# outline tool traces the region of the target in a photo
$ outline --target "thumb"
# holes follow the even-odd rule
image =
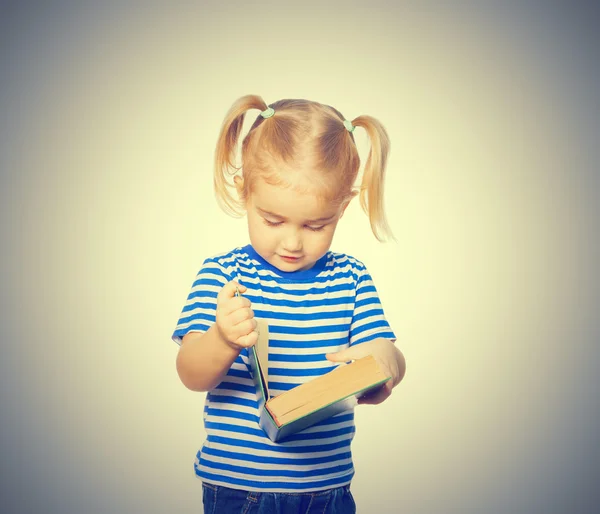
[[[232,282],[234,286],[234,296],[235,294],[235,289],[237,286],[237,290],[239,291],[239,294],[242,294],[246,292],[247,291],[247,287],[240,283],[234,280]]]
[[[229,299],[234,297],[237,289],[241,295],[248,289],[236,281],[232,280],[225,285],[217,295],[217,301],[219,302],[224,300]]]

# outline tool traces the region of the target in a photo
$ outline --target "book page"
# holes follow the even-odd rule
[[[338,367],[328,373],[303,384],[272,399],[268,403],[269,409],[281,425],[287,420],[296,418],[309,413],[321,407],[358,392],[382,381],[387,378],[383,373],[372,356],[367,356],[352,363]]]

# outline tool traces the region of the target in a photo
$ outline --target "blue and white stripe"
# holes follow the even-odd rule
[[[226,283],[235,279],[248,288],[244,295],[250,300],[256,317],[265,319],[269,326],[269,388],[272,395],[276,395],[332,370],[335,366],[324,358],[326,354],[381,337],[395,341],[395,336],[386,320],[375,286],[365,266],[359,261],[344,254],[329,252],[309,270],[290,273],[282,272],[269,264],[249,245],[205,260],[194,282],[172,337],[178,344],[189,331],[205,332],[215,321],[216,296]],[[196,457],[195,470],[198,477],[207,482],[239,489],[276,492],[312,491],[350,484],[354,472],[350,446],[355,431],[353,411],[342,413],[303,431],[280,443],[273,443],[258,425],[258,408],[256,392],[249,370],[248,353],[245,349],[236,359],[221,384],[207,394],[204,412],[204,421],[207,438]]]

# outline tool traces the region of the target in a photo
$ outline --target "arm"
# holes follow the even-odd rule
[[[177,355],[176,366],[179,377],[183,384],[190,390],[201,392],[211,390],[220,383],[240,352],[226,343],[220,335],[216,325],[212,325],[205,333],[192,332],[183,337],[181,346]]]
[[[241,297],[235,297],[236,286],[242,293],[247,289],[232,280],[224,286],[217,297],[216,321],[205,333],[191,332],[183,337],[176,361],[176,368],[181,381],[188,389],[200,392],[209,391],[220,383],[243,348],[251,346],[256,343],[258,336],[256,330],[257,324],[248,299]]]
[[[404,377],[406,365],[403,354],[392,341],[397,339],[385,317],[374,282],[364,265],[357,270],[358,276],[356,284],[356,294],[353,317],[349,333],[349,347],[341,351],[325,356],[332,362],[346,362],[358,359],[369,355],[373,355],[382,371],[391,378],[384,386],[360,398],[358,403],[379,404],[391,395],[392,390]]]

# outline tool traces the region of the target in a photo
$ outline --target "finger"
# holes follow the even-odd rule
[[[223,302],[228,299],[234,298],[237,289],[241,295],[248,289],[234,280],[233,280],[225,284],[217,296],[217,303]]]
[[[222,301],[220,304],[218,302],[217,308],[221,315],[225,316],[229,316],[234,312],[241,309],[246,309],[251,307],[251,303],[249,299],[245,297],[234,297]]]
[[[252,346],[255,345],[258,340],[258,333],[254,331],[253,331],[248,334],[240,337],[234,342],[241,347],[247,348]]]
[[[237,309],[236,309],[231,312],[227,315],[227,322],[234,326],[244,321],[249,320],[254,318],[254,313],[250,307],[242,307]]]
[[[253,319],[246,320],[234,326],[234,330],[238,335],[238,337],[244,336],[254,331],[258,332],[257,331],[257,322],[255,318],[251,318]]]
[[[376,405],[381,403],[388,398],[391,394],[391,389],[387,387],[387,385],[363,396],[358,399],[358,404]]]

